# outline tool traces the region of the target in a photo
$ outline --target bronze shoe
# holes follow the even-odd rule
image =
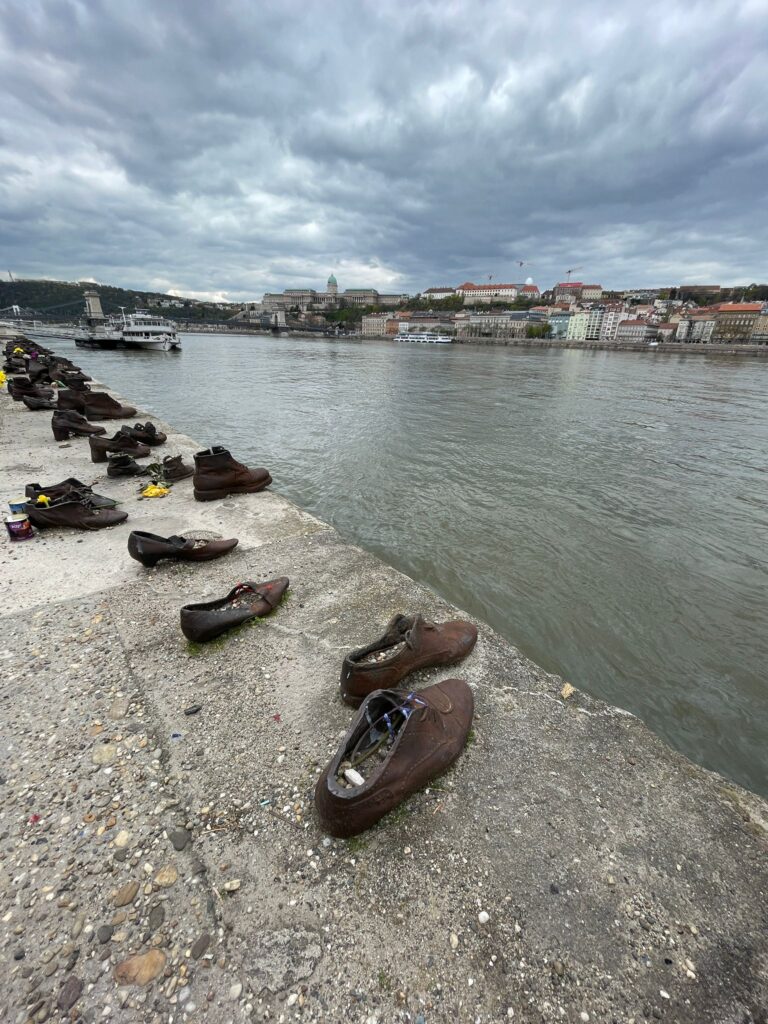
[[[68,478],[58,483],[50,485],[42,485],[38,482],[29,483],[25,487],[25,495],[35,502],[40,495],[46,495],[49,499],[65,496],[77,499],[86,497],[95,508],[113,508],[119,503],[111,498],[95,493],[90,486],[74,478]]]
[[[317,782],[315,792],[315,805],[321,825],[333,836],[346,838],[364,831],[445,770],[457,759],[465,744],[472,723],[474,704],[472,691],[464,680],[448,679],[415,693],[380,689],[366,698],[334,757]]]
[[[109,453],[130,455],[136,458],[143,458],[150,455],[150,448],[136,441],[132,438],[118,431],[112,438],[89,436],[89,443],[91,455],[91,461],[95,463],[105,462]]]
[[[24,512],[28,515],[32,525],[39,528],[56,527],[67,527],[86,530],[97,530],[121,523],[127,519],[128,513],[111,508],[98,508],[84,496],[74,498],[66,494],[59,498],[54,498],[48,505],[30,501],[24,505]]]
[[[384,635],[369,645],[353,651],[345,657],[341,670],[340,687],[342,700],[356,708],[365,697],[375,690],[395,687],[410,673],[419,669],[450,664],[460,661],[472,651],[477,639],[477,629],[472,623],[462,620],[455,620],[440,624],[429,622],[420,615],[408,616],[400,614],[391,620]]]
[[[135,559],[147,567],[152,567],[161,559],[197,562],[213,560],[224,555],[235,548],[239,542],[235,538],[209,541],[173,536],[166,538],[142,531],[132,531],[128,539],[128,553]]]
[[[144,424],[138,423],[133,427],[125,426],[120,428],[122,433],[125,433],[141,443],[151,446],[157,446],[163,444],[167,439],[167,435],[160,431],[158,431],[153,423],[149,422]]]
[[[251,469],[234,459],[228,450],[219,445],[194,455],[195,466],[193,486],[195,499],[199,501],[208,501],[226,497],[231,494],[252,493],[261,491],[273,481],[266,468]]]
[[[236,585],[224,598],[208,602],[192,604],[182,607],[180,614],[181,629],[187,639],[200,643],[210,641],[228,630],[253,618],[266,616],[277,607],[289,585],[288,578],[283,577],[262,583],[248,582]]]
[[[119,419],[127,419],[133,417],[136,413],[136,409],[129,406],[123,406],[108,394],[104,392],[89,392],[81,394],[82,408],[76,407],[90,420]]]

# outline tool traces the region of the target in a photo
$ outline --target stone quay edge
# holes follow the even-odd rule
[[[165,1021],[295,1021],[430,1024],[569,1021],[740,1024],[768,1021],[768,804],[672,750],[635,718],[545,673],[481,621],[476,649],[461,666],[418,673],[413,688],[453,675],[466,678],[475,691],[476,716],[468,747],[452,770],[356,840],[332,841],[317,827],[311,803],[314,782],[352,717],[337,692],[344,653],[376,637],[393,613],[418,611],[438,621],[461,613],[436,594],[349,542],[273,490],[203,505],[193,501],[191,479],[175,485],[168,498],[138,501],[137,480],[113,480],[89,460],[87,441],[53,442],[49,414],[30,412],[3,392],[0,398],[0,491],[4,503],[22,494],[27,482],[52,483],[72,475],[121,500],[129,521],[97,534],[51,529],[22,544],[4,540],[0,562],[2,697],[0,869],[0,944],[4,965],[0,1018],[17,1024],[63,1018],[155,1024]],[[288,599],[272,616],[202,648],[187,643],[179,628],[179,606],[223,594],[240,580],[290,576]],[[233,554],[203,565],[164,562],[148,571],[127,556],[130,529],[240,537]],[[142,410],[169,436],[158,454],[192,453],[222,439],[191,440]]]

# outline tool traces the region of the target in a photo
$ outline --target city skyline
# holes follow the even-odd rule
[[[678,1],[620,10],[600,0],[573,6],[545,0],[535,11],[518,12],[501,3],[436,5],[427,2],[317,5],[232,3],[224,15],[197,2],[133,5],[6,1],[0,32],[0,72],[5,100],[0,116],[0,245],[15,276],[119,280],[129,287],[240,301],[287,287],[321,287],[331,269],[347,287],[414,293],[432,286],[532,279],[543,289],[564,280],[568,268],[608,289],[713,282],[738,288],[760,278],[768,229],[765,87],[768,82],[768,23],[765,0],[717,1],[700,10]]]

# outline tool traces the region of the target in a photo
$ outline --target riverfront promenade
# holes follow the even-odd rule
[[[576,691],[564,697],[562,680],[542,672],[481,622],[477,648],[463,665],[413,676],[413,686],[458,674],[475,688],[476,717],[470,743],[452,771],[369,831],[349,842],[324,838],[311,813],[312,785],[352,717],[337,695],[343,653],[375,637],[393,613],[419,611],[439,621],[458,612],[434,594],[351,544],[273,491],[205,504],[193,502],[191,480],[178,483],[166,499],[138,501],[136,480],[111,480],[89,459],[87,440],[54,443],[47,413],[34,413],[0,393],[0,491],[4,502],[21,494],[26,482],[52,483],[72,475],[121,500],[130,520],[101,533],[50,530],[23,544],[4,541],[0,561],[2,700],[0,871],[0,947],[4,967],[0,1019],[19,1023],[57,1019],[154,1024],[171,1021],[293,1021],[432,1024],[561,1021],[756,1024],[768,1020],[768,804],[673,752],[634,718]],[[179,631],[178,610],[187,601],[222,595],[240,580],[290,576],[288,599],[272,616],[202,648],[190,646]],[[241,539],[233,554],[207,565],[164,563],[148,571],[128,557],[125,544],[131,528],[167,535],[198,530]],[[193,440],[154,420],[169,436],[159,453],[191,455],[219,438]]]

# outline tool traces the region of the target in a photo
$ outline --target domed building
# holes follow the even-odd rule
[[[327,285],[327,294],[333,296],[337,296],[338,292],[338,286],[337,281],[334,274],[332,272],[328,278]]]

